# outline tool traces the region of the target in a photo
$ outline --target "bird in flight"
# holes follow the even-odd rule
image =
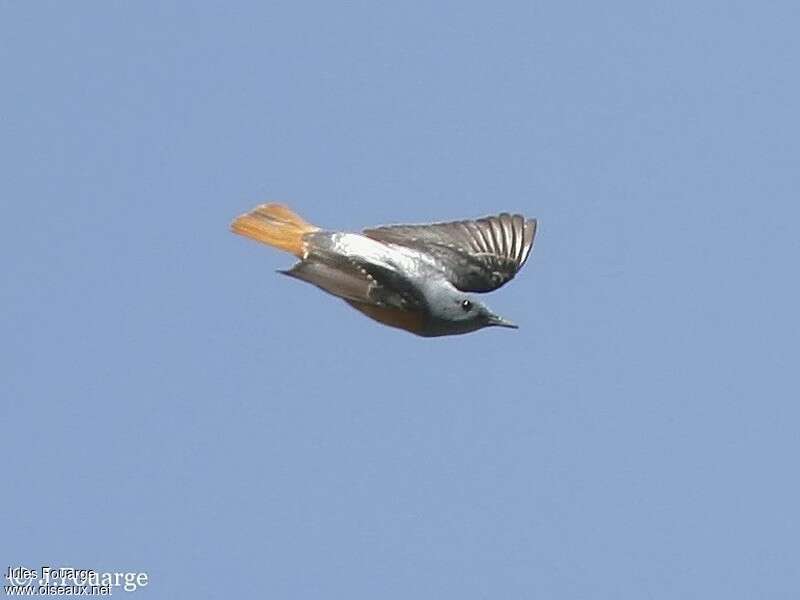
[[[293,254],[300,259],[291,269],[278,272],[312,284],[343,300],[367,316],[381,323],[427,337],[462,334],[493,326],[517,328],[514,324],[495,314],[467,292],[487,293],[509,282],[523,266],[531,251],[537,227],[537,220],[505,213],[473,220],[413,225],[393,225],[365,229],[361,234],[323,230],[309,223],[282,204],[262,204],[235,219],[231,226],[233,232]]]

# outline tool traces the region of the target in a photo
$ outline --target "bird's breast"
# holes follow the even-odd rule
[[[418,335],[425,335],[426,327],[425,315],[420,311],[416,311],[406,310],[347,300],[350,305],[372,319],[388,326],[405,330]]]

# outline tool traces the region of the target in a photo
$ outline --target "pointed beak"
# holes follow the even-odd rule
[[[489,320],[489,325],[493,326],[497,326],[509,328],[518,329],[518,325],[515,324],[497,315],[490,315]]]

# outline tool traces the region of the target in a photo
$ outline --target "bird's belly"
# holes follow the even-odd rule
[[[372,319],[388,326],[405,330],[418,335],[425,335],[425,322],[424,315],[420,312],[380,306],[361,302],[346,300],[353,307]]]

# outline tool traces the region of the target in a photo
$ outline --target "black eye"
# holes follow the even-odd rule
[[[472,308],[472,304],[470,300],[466,299],[461,303],[462,308],[465,312],[469,312]]]

